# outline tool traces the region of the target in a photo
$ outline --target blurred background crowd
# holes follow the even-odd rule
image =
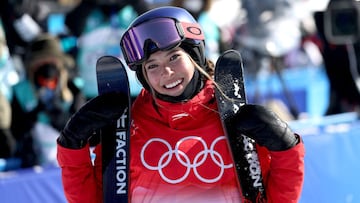
[[[211,0],[1,0],[0,6],[0,171],[5,171],[41,165],[56,164],[56,138],[70,116],[85,102],[97,95],[97,88],[95,68],[97,59],[104,55],[122,56],[119,46],[120,37],[131,21],[138,15],[154,7],[169,5],[184,7],[194,15],[204,29],[206,40],[206,56],[214,61],[226,49],[238,49],[243,57],[246,80],[251,82],[269,74],[275,74],[281,82],[281,90],[284,96],[283,100],[275,99],[263,101],[255,91],[250,93],[254,96],[251,102],[262,103],[269,106],[279,113],[285,120],[295,120],[308,117],[307,112],[300,109],[295,102],[300,99],[290,91],[282,74],[287,70],[311,67],[315,69],[323,66],[329,83],[329,91],[326,108],[321,116],[358,111],[360,103],[360,88],[359,69],[356,61],[359,50],[358,38],[360,29],[355,25],[359,22],[351,16],[357,6],[350,0]],[[330,3],[339,4],[343,1],[348,2],[347,13],[333,22]],[[135,98],[141,87],[133,73],[129,71],[131,91],[131,96]],[[344,29],[335,27],[333,23],[344,25]]]

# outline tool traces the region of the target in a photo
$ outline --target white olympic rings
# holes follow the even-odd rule
[[[176,143],[175,149],[172,149],[171,145],[166,141],[160,138],[153,138],[147,141],[143,147],[141,151],[141,162],[147,169],[157,171],[163,180],[168,183],[175,184],[179,183],[183,181],[187,178],[190,173],[192,169],[195,176],[201,181],[205,183],[212,183],[216,182],[221,179],[225,169],[233,167],[233,163],[225,164],[222,155],[218,152],[214,150],[216,144],[221,140],[225,139],[225,136],[221,136],[215,139],[211,144],[210,149],[208,147],[205,141],[201,137],[195,136],[189,136],[181,139]],[[168,151],[161,155],[157,165],[153,166],[147,163],[144,157],[145,151],[149,145],[154,142],[158,142],[163,144],[167,147]],[[170,179],[163,173],[163,169],[168,166],[173,157],[174,154],[176,159],[182,166],[186,167],[185,173],[182,177],[175,179]],[[210,154],[211,159],[216,165],[220,167],[220,173],[214,178],[205,178],[198,173],[197,167],[201,166],[205,162],[208,157]],[[202,144],[204,149],[195,155],[192,164],[190,159],[185,152],[181,151],[179,148],[184,141],[193,139],[196,140]]]

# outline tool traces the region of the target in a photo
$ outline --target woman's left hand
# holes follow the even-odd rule
[[[243,105],[240,109],[235,116],[233,121],[237,132],[241,133],[255,140],[260,146],[264,146],[271,151],[283,151],[291,148],[298,143],[300,139],[298,135],[294,134],[287,124],[283,121],[273,112],[260,105]]]

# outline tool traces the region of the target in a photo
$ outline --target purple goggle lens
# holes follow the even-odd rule
[[[132,70],[135,68],[134,65],[138,65],[145,60],[146,55],[146,51],[148,51],[147,42],[149,40],[155,45],[157,49],[162,50],[166,50],[176,46],[186,38],[200,40],[204,40],[204,36],[198,23],[192,23],[176,22],[175,20],[168,18],[158,18],[141,24],[130,29],[122,36],[120,43],[125,59]]]

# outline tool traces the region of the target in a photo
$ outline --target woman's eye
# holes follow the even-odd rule
[[[170,57],[170,61],[173,61],[177,59],[180,55],[179,54],[175,54]]]
[[[155,65],[156,64],[150,64],[152,65],[148,65],[147,68],[149,70],[153,69],[159,66]]]

